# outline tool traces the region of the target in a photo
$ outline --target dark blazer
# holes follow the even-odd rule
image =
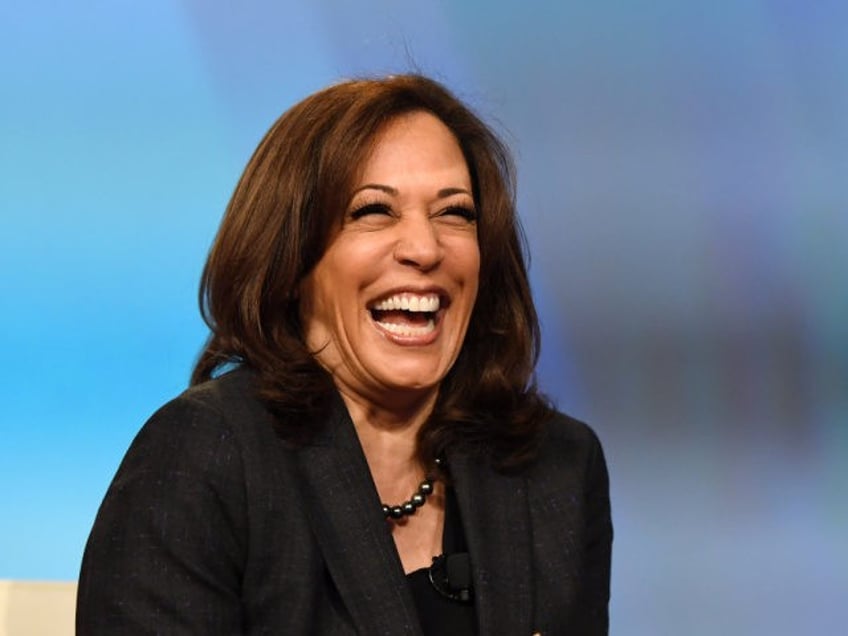
[[[253,395],[251,373],[239,370],[191,389],[159,410],[143,427],[125,457],[99,511],[84,554],[78,591],[77,634],[318,634],[421,635],[420,627],[397,551],[380,510],[380,502],[355,431],[341,400],[337,398],[330,421],[308,445],[295,446],[275,436],[270,415]],[[483,635],[606,634],[612,532],[606,467],[598,440],[587,426],[558,413],[548,424],[539,459],[518,475],[504,475],[457,452],[447,454],[472,563],[478,630]]]

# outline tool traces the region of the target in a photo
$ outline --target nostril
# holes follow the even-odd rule
[[[420,268],[428,269],[437,264],[443,258],[443,248],[435,232],[431,229],[415,229],[396,243],[394,254],[395,259],[401,263]]]

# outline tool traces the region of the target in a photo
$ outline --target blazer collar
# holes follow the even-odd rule
[[[525,479],[520,476],[511,476],[497,473],[481,459],[448,452],[447,460],[461,513],[462,523],[472,562],[475,602],[479,634],[483,636],[506,634],[530,634],[532,630],[533,600],[532,595],[532,568],[531,531]]]
[[[335,395],[331,416],[311,444],[301,447],[298,453],[300,473],[307,493],[307,512],[328,569],[358,632],[366,634],[420,636],[421,631],[416,608],[407,584],[400,559],[381,512],[379,497],[352,422],[340,397]]]
[[[380,501],[353,424],[340,397],[336,394],[330,417],[311,443],[299,449],[299,468],[307,494],[307,512],[329,571],[358,631],[365,634],[421,636],[421,629],[416,610],[397,551],[380,510]],[[486,636],[504,634],[530,634],[533,610],[531,533],[525,479],[497,473],[484,462],[463,454],[449,452],[446,457],[459,505],[462,523],[472,563],[475,605],[479,635]]]

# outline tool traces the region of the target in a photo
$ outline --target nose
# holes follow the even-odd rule
[[[402,264],[410,266],[423,271],[431,270],[440,263],[444,255],[443,247],[437,229],[431,222],[427,215],[417,216],[413,218],[407,218],[397,225],[398,235],[394,251],[395,260]]]

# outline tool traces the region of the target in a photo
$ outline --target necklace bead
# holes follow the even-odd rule
[[[383,516],[387,519],[398,520],[404,517],[413,515],[417,509],[424,505],[427,499],[434,491],[434,477],[429,475],[419,484],[417,491],[406,501],[398,505],[389,505],[384,503],[381,505]],[[441,460],[437,459],[436,462],[437,467],[441,465]]]

